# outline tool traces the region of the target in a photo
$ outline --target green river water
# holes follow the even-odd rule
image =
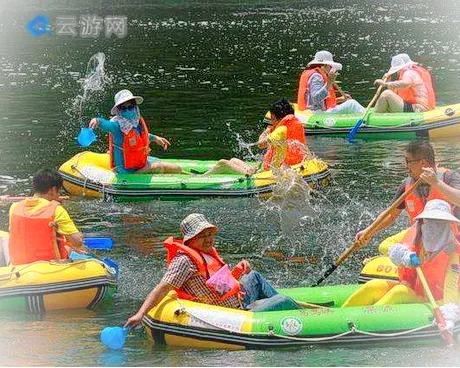
[[[0,194],[28,195],[33,173],[41,167],[55,168],[80,150],[75,139],[81,126],[98,113],[108,116],[115,92],[126,87],[145,98],[142,110],[154,133],[167,137],[173,144],[167,152],[155,152],[158,156],[209,159],[234,156],[250,158],[250,152],[239,145],[239,141],[253,142],[263,128],[261,119],[271,103],[283,96],[294,100],[298,75],[317,50],[329,49],[344,66],[340,80],[364,106],[375,92],[372,81],[386,72],[392,55],[403,51],[433,70],[439,104],[460,102],[460,7],[456,1],[375,1],[371,0],[315,1],[222,1],[211,3],[179,1],[164,2],[130,1],[1,1],[0,6]],[[116,245],[110,256],[120,264],[119,288],[113,303],[97,310],[76,310],[47,314],[40,319],[16,314],[0,315],[0,365],[61,366],[125,365],[134,366],[335,366],[459,366],[460,348],[401,346],[308,347],[294,350],[230,352],[153,347],[142,334],[130,337],[122,352],[107,351],[98,340],[102,327],[120,324],[134,313],[149,290],[159,281],[165,268],[162,240],[172,234],[178,235],[180,221],[190,212],[202,212],[220,228],[216,243],[224,258],[233,262],[245,257],[275,285],[281,287],[308,285],[320,276],[328,264],[350,245],[356,232],[369,224],[388,204],[405,172],[402,150],[407,140],[361,141],[351,145],[341,138],[310,138],[310,148],[330,165],[335,182],[310,201],[285,206],[256,198],[205,199],[190,201],[157,201],[146,203],[111,203],[74,198],[65,205],[86,236],[112,236]],[[84,38],[52,34],[34,38],[25,31],[25,24],[38,14],[47,14],[52,22],[60,15],[125,15],[128,19],[128,35],[124,38]],[[105,71],[112,82],[85,100],[81,112],[74,105],[81,94],[87,62],[98,51],[106,55]],[[363,258],[375,254],[378,241],[409,224],[404,216],[393,228],[378,236],[369,247],[356,253],[327,280],[331,284],[356,282]],[[460,167],[459,140],[433,141],[440,165],[452,168]],[[264,250],[281,250],[287,255],[314,255],[322,264],[289,263],[263,257]],[[0,207],[0,229],[8,229],[7,207]],[[107,148],[102,132],[94,149],[101,152]]]

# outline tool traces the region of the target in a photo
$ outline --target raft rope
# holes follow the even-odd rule
[[[417,126],[424,122],[424,117],[419,119],[410,119],[407,121],[397,125],[387,126],[380,126],[369,124],[366,122],[363,123],[363,126],[379,130],[385,130],[407,126],[417,125]],[[451,109],[453,113],[451,114],[452,116],[446,114],[445,112],[430,118],[431,119],[438,118],[446,116],[450,118],[450,119],[459,118],[458,115],[456,118],[455,114],[460,110],[460,108],[455,109]],[[334,131],[335,130],[340,131],[344,129],[343,127],[339,128],[334,127],[322,126],[317,123],[311,123],[313,129],[314,128],[318,127],[325,130],[330,130]],[[433,121],[423,124],[428,127],[432,124],[438,123],[442,121]],[[308,120],[310,119],[307,119],[307,122],[309,125]]]
[[[437,325],[435,318],[430,324],[399,332],[391,333],[379,333],[360,330],[352,323],[350,323],[350,330],[342,333],[325,337],[316,337],[306,338],[276,334],[269,326],[269,332],[249,332],[243,331],[237,332],[237,334],[263,336],[271,336],[283,339],[298,341],[311,342],[331,341],[348,335],[359,334],[376,337],[393,337],[402,336],[433,327]],[[179,299],[176,300],[181,307],[175,311],[176,316],[182,313],[187,313],[188,315],[216,328],[231,333],[235,333],[235,331],[218,325],[210,321],[205,320],[186,309],[182,304]]]

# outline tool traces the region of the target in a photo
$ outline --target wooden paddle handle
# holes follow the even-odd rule
[[[371,108],[376,102],[382,91],[384,87],[383,85],[380,85],[377,90],[374,96],[367,106],[363,116],[362,119],[363,121],[366,118]],[[385,83],[389,77],[389,76],[384,75],[383,80]]]
[[[383,212],[381,216],[381,220],[373,223],[368,230],[364,233],[360,239],[355,241],[351,247],[349,248],[336,260],[335,265],[337,266],[343,263],[343,262],[349,255],[351,253],[359,247],[361,243],[360,240],[361,238],[365,238],[374,231],[376,227],[380,225],[388,215],[388,214],[400,205],[410,193],[422,183],[422,179],[419,179],[406,191],[388,208]]]
[[[349,99],[348,98],[346,94],[338,84],[335,80],[333,83],[334,88],[340,93],[341,97],[342,95],[345,99]]]
[[[426,279],[421,268],[419,267],[415,267],[418,277],[423,287],[425,293],[433,309],[433,312],[437,322],[439,328],[443,337],[446,341],[449,346],[454,346],[455,344],[453,337],[446,328],[446,323],[444,318],[433,296]]]

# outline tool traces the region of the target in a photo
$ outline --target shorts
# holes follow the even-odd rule
[[[148,156],[147,160],[147,164],[150,165],[154,164],[152,163],[157,163],[161,162],[159,158],[152,156]],[[123,169],[118,168],[117,171],[118,173],[131,174],[136,172],[138,170],[136,169],[127,169],[121,168]]]
[[[413,112],[415,111],[414,108],[413,104],[407,103],[409,102],[404,101],[403,113],[404,112]]]

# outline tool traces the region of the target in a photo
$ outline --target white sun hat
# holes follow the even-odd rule
[[[402,53],[392,57],[391,63],[391,67],[387,73],[385,74],[389,75],[393,74],[408,66],[417,64],[416,62],[412,61],[408,54],[404,53]]]
[[[118,110],[117,111],[117,106],[118,106],[128,101],[133,99],[135,100],[137,105],[139,105],[143,103],[143,97],[139,96],[134,96],[131,91],[130,91],[126,89],[120,91],[115,94],[114,100],[115,104],[111,110],[112,115],[116,115]]]
[[[321,65],[329,65],[335,69],[339,71],[342,69],[342,64],[333,61],[333,57],[331,53],[329,51],[323,50],[322,51],[318,51],[315,55],[314,59],[307,64],[307,67],[314,65],[320,64]]]
[[[415,217],[416,220],[421,219],[428,219],[443,220],[453,222],[460,223],[460,220],[451,213],[451,207],[449,203],[443,200],[438,199],[434,199],[427,202],[424,209],[422,213]]]
[[[183,241],[185,242],[190,239],[194,237],[200,233],[204,230],[210,228],[217,232],[218,229],[217,226],[212,224],[207,220],[203,214],[193,213],[189,215],[181,222],[180,227],[183,237]]]

